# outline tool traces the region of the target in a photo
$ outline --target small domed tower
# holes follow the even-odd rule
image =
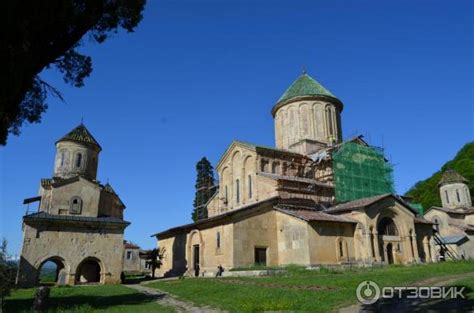
[[[102,149],[96,140],[82,123],[56,142],[56,156],[54,170],[54,177],[68,178],[80,175],[91,180],[95,180],[97,175],[98,161],[99,154]]]
[[[463,208],[472,206],[472,202],[470,192],[468,186],[468,180],[452,169],[447,169],[443,174],[441,179],[439,183],[440,195],[442,202],[442,206],[446,208]]]
[[[275,126],[275,132],[276,146],[281,149],[288,150],[307,155],[315,152],[320,149],[332,144],[342,142],[341,122],[340,115],[343,109],[343,105],[341,101],[304,71],[299,78],[287,89],[274,106],[272,110]]]

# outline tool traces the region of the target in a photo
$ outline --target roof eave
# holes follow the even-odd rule
[[[275,117],[276,111],[283,106],[290,103],[298,101],[307,100],[325,100],[335,104],[342,113],[343,107],[343,103],[338,99],[332,96],[326,95],[306,95],[304,96],[299,96],[293,97],[279,101],[274,105],[271,111],[273,117]]]

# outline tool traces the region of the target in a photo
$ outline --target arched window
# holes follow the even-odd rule
[[[457,200],[459,204],[461,201],[459,191],[460,190],[456,189]]]
[[[339,255],[340,257],[344,257],[344,253],[343,242],[342,240],[340,241],[339,242]]]
[[[228,202],[228,189],[227,184],[224,189],[225,194],[224,195],[224,199],[226,205]]]
[[[449,191],[445,190],[445,197],[448,204],[449,204],[449,199],[448,192]]]
[[[70,208],[70,213],[75,214],[79,214],[81,213],[82,205],[82,199],[79,197],[74,197],[71,199]]]
[[[251,175],[248,175],[248,198],[251,199],[252,197],[252,179]]]
[[[239,179],[236,179],[236,203],[240,203],[240,192]]]
[[[76,158],[76,167],[79,167],[77,168],[81,167],[82,161],[82,155],[81,153],[77,153]]]
[[[64,166],[65,152],[63,151],[61,152],[60,161],[60,166],[62,167]]]
[[[221,246],[221,239],[220,232],[217,232],[216,237],[216,245],[219,250]]]
[[[398,230],[395,224],[392,219],[388,217],[383,217],[379,224],[378,231],[379,235],[396,236],[398,236],[399,235]]]
[[[332,115],[332,111],[328,105],[326,108],[326,119],[327,123],[328,135],[329,137],[333,137],[334,135],[333,120]]]
[[[273,174],[277,174],[278,172],[279,162],[273,162],[272,165],[272,172]]]

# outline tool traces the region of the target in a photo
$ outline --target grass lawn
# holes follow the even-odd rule
[[[316,271],[310,271],[295,267],[289,267],[289,274],[270,277],[208,279],[204,278],[167,281],[158,282],[146,285],[169,292],[181,298],[199,305],[208,305],[234,312],[276,311],[281,310],[316,312],[325,312],[356,303],[355,291],[358,284],[365,280],[373,280],[381,286],[406,286],[428,278],[474,272],[474,262],[446,262],[446,263],[410,266],[394,266],[370,269],[362,269],[340,272],[334,272],[326,270]]]
[[[175,311],[169,308],[159,305],[155,300],[129,288],[118,285],[107,285],[105,286],[56,287],[51,288],[51,293],[49,301],[48,312],[72,312],[76,313],[97,312],[162,312],[166,313]],[[30,312],[32,307],[35,289],[20,289],[13,292],[11,296],[6,298],[5,308],[5,312]]]

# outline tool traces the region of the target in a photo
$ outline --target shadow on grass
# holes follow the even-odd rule
[[[123,282],[123,284],[127,285],[128,284],[138,284],[142,282],[153,280],[156,280],[156,278],[152,278],[151,276],[142,276],[140,277],[127,277]]]
[[[85,305],[93,309],[104,309],[115,306],[121,305],[125,306],[130,305],[141,305],[158,300],[162,297],[162,295],[158,296],[146,295],[139,293],[134,293],[132,294],[101,296],[81,295],[54,297],[47,299],[46,312],[64,311],[70,309],[77,308]],[[33,299],[29,298],[30,299],[8,299],[5,304],[4,308],[6,313],[13,312],[32,312]]]
[[[395,297],[391,299],[382,299],[372,305],[364,305],[359,312],[363,313],[382,312],[386,313],[413,312],[474,312],[474,299],[462,298],[429,299],[407,299],[406,297],[407,293],[405,291],[401,299]],[[464,288],[463,296],[473,291],[470,287],[460,285],[453,286],[459,288]]]

